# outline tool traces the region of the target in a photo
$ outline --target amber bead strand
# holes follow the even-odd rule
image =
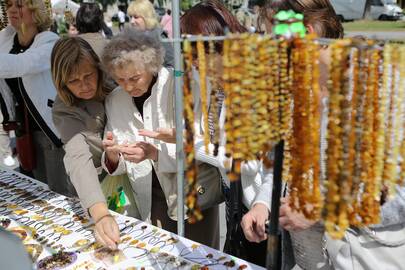
[[[195,161],[194,144],[194,111],[193,109],[194,105],[193,96],[191,90],[192,63],[193,61],[191,45],[189,41],[185,41],[183,45],[184,47],[184,59],[185,73],[183,85],[184,103],[184,118],[186,134],[185,143],[185,155],[186,171],[185,176],[188,188],[186,198],[188,221],[190,223],[194,223],[202,219],[201,211],[197,203],[197,198],[198,196],[196,187],[197,173],[197,166]]]

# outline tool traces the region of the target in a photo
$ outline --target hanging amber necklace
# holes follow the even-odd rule
[[[344,219],[346,218],[339,204],[341,200],[339,185],[339,173],[341,169],[342,155],[342,149],[343,147],[341,138],[342,134],[342,129],[340,123],[341,110],[340,103],[344,97],[341,93],[342,83],[344,79],[343,74],[342,61],[344,57],[344,48],[345,44],[342,42],[337,42],[330,45],[331,49],[331,65],[330,69],[331,79],[328,83],[329,98],[328,135],[327,162],[327,167],[326,180],[327,192],[325,208],[325,230],[334,238],[341,238],[343,235],[346,228],[338,226],[340,222],[340,218]]]
[[[403,186],[405,179],[405,120],[403,120],[402,127],[402,141],[401,145],[400,154],[402,159],[400,165],[400,174],[397,183],[399,186]],[[405,87],[405,47],[404,45],[399,47],[400,55],[399,60],[400,66],[399,70],[400,74],[400,79],[399,86],[402,90],[402,92]]]
[[[183,85],[184,103],[184,122],[186,134],[185,143],[185,155],[186,171],[185,175],[188,185],[186,200],[188,220],[189,223],[194,223],[202,219],[201,211],[197,203],[197,197],[198,197],[196,185],[197,175],[197,166],[195,161],[194,146],[194,111],[193,109],[194,105],[193,96],[191,90],[191,82],[190,78],[192,71],[192,61],[193,61],[191,45],[189,41],[184,41],[184,55],[185,73]]]
[[[197,51],[198,67],[200,83],[201,108],[202,114],[202,122],[204,129],[203,135],[204,139],[205,151],[208,155],[209,151],[208,147],[209,143],[209,134],[208,117],[208,113],[207,90],[207,84],[206,86],[207,78],[207,69],[206,56],[204,42],[198,39],[197,44]]]
[[[362,95],[359,92],[361,87],[360,70],[359,57],[360,59],[360,52],[358,48],[352,48],[350,57],[351,81],[351,101],[352,105],[351,120],[351,129],[349,133],[348,146],[349,155],[348,157],[347,170],[349,171],[348,180],[352,194],[360,194],[360,188],[361,180],[360,178],[361,166],[359,153],[361,152],[361,143],[360,139],[362,134],[361,123],[358,118],[358,110],[353,108],[360,107]],[[361,220],[358,214],[360,207],[360,199],[358,195],[351,198],[351,205],[349,208],[349,220],[352,225],[360,224]]]
[[[214,42],[212,40],[207,44],[209,44],[208,67],[208,79],[210,83],[211,88],[210,95],[210,111],[209,113],[212,118],[213,124],[213,131],[214,135],[211,139],[214,146],[214,156],[217,156],[218,152],[219,142],[219,113],[221,109],[219,106],[218,96],[224,93],[219,93],[220,87],[218,84],[219,79],[217,75],[216,76],[215,61],[216,55]]]
[[[0,4],[1,12],[0,29],[0,31],[6,27],[7,27],[8,21],[7,15],[6,0],[1,0]]]

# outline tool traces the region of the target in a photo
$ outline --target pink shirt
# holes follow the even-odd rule
[[[162,18],[160,23],[163,29],[163,30],[167,32],[169,38],[172,38],[172,17],[166,13]]]

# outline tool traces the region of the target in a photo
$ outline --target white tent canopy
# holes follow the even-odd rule
[[[80,5],[76,3],[71,0],[51,0],[52,9],[54,13],[58,14],[62,14],[65,12],[66,6],[69,10],[70,9],[74,16],[76,15],[77,11],[80,7]]]

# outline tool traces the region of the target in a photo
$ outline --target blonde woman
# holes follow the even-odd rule
[[[130,21],[131,25],[139,30],[144,31],[152,31],[162,38],[168,38],[167,34],[163,30],[160,26],[159,20],[154,8],[153,4],[148,0],[135,0],[129,4],[127,12],[130,17]],[[172,44],[167,42],[162,42],[165,52],[164,61],[163,65],[166,67],[174,67],[174,54]]]
[[[48,30],[52,23],[50,13],[43,0],[6,0],[6,9],[9,25],[0,32],[0,80],[1,106],[4,119],[3,124],[18,122],[16,131],[17,141],[25,144],[30,140],[23,140],[25,134],[31,134],[34,142],[18,149],[22,172],[37,179],[48,183],[51,189],[66,195],[72,195],[74,191],[65,173],[62,160],[64,154],[59,136],[53,124],[51,116],[51,109],[53,101],[56,95],[56,91],[52,81],[50,69],[50,56],[52,48],[59,36]]]
[[[149,32],[141,31],[132,28],[113,38],[104,50],[102,61],[106,69],[111,71],[112,76],[119,85],[107,98],[105,103],[107,119],[106,132],[104,142],[105,155],[103,159],[105,170],[114,175],[127,174],[131,182],[140,219],[148,221],[155,225],[172,232],[176,232],[177,204],[176,161],[175,159],[176,144],[166,143],[139,135],[139,130],[143,129],[154,130],[161,128],[174,128],[174,90],[173,71],[163,67],[164,52],[158,37]],[[186,237],[198,242],[217,248],[219,240],[217,233],[218,223],[218,211],[216,206],[203,211],[204,219],[196,224],[186,224]]]
[[[99,242],[115,250],[119,238],[118,227],[114,219],[110,214],[99,182],[103,177],[101,165],[102,145],[102,139],[105,123],[104,97],[113,89],[107,83],[105,76],[100,66],[100,60],[87,41],[79,37],[72,37],[59,40],[55,45],[52,52],[51,61],[52,76],[58,93],[52,110],[54,123],[60,134],[66,153],[64,157],[65,168],[76,190],[82,205],[94,220],[96,237]]]

